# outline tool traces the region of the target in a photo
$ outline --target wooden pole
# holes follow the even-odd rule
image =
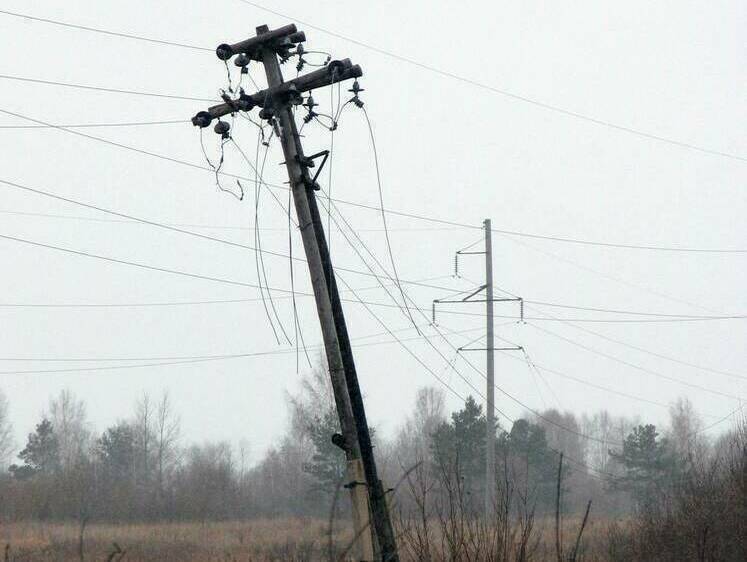
[[[309,269],[322,331],[328,365],[343,438],[343,444],[351,474],[360,474],[358,468],[362,460],[359,442],[360,431],[357,427],[349,391],[349,381],[338,332],[340,320],[333,310],[333,296],[337,296],[332,269],[313,192],[313,187],[306,167],[302,164],[305,160],[296,124],[290,106],[285,103],[272,106],[277,122],[299,226]],[[360,486],[368,486],[368,480],[351,481],[350,490],[358,560],[373,560],[372,543],[372,527],[369,523],[367,515],[369,510],[366,494],[361,492]],[[261,53],[269,88],[277,87],[284,82],[276,53],[272,48],[263,48]],[[266,25],[257,28],[258,36],[268,31]],[[385,559],[393,561],[397,560],[396,555]]]

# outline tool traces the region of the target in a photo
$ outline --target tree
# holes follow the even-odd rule
[[[4,471],[9,457],[14,447],[13,434],[13,428],[9,418],[9,408],[8,401],[2,390],[0,390],[0,472]]]
[[[567,458],[582,461],[586,458],[587,450],[587,444],[581,435],[581,429],[574,414],[568,411],[562,413],[556,409],[550,409],[543,411],[540,415],[534,416],[533,423],[543,428],[548,447],[564,453]]]
[[[23,466],[11,465],[10,471],[16,479],[27,479],[39,474],[48,475],[56,473],[60,469],[59,443],[52,424],[46,417],[36,427],[35,432],[28,435],[27,445],[18,455],[24,462]]]
[[[134,432],[136,457],[135,468],[137,481],[142,486],[146,486],[150,483],[151,479],[154,433],[154,416],[155,418],[154,406],[149,395],[144,392],[140,399],[138,399],[135,405],[135,415],[131,424]]]
[[[469,395],[462,410],[452,413],[451,423],[441,423],[433,433],[432,444],[432,451],[434,461],[441,471],[447,470],[451,472],[456,471],[457,475],[464,480],[464,486],[465,490],[474,492],[482,478],[485,454],[485,434],[486,418],[482,410],[482,406],[478,404],[473,397]]]
[[[314,477],[321,490],[333,493],[342,481],[346,471],[346,462],[345,453],[331,441],[331,436],[335,433],[339,433],[340,429],[339,420],[335,409],[329,409],[316,417],[307,429],[314,448],[314,452],[310,460],[304,464],[304,471]]]
[[[424,387],[417,390],[412,416],[408,417],[399,431],[395,441],[395,456],[401,466],[408,468],[418,462],[423,462],[429,459],[432,449],[433,436],[439,426],[446,422],[444,394],[442,390],[432,387]]]
[[[509,433],[504,433],[499,439],[498,453],[501,457],[508,477],[512,479],[514,485],[518,490],[522,490],[523,497],[531,503],[537,502],[540,506],[546,508],[552,505],[557,475],[558,456],[548,445],[544,428],[525,419],[518,419],[514,423]],[[564,469],[564,481],[568,471],[567,465]]]
[[[120,422],[116,425],[108,428],[97,441],[97,453],[103,469],[108,476],[120,479],[126,478],[131,479],[135,460],[135,438],[132,426],[125,422]]]
[[[655,425],[638,425],[626,438],[622,445],[622,450],[618,452],[610,450],[609,455],[624,468],[624,472],[620,478],[613,479],[611,483],[614,488],[626,490],[630,492],[637,503],[643,505],[653,500],[664,488],[669,480],[676,475],[676,464],[667,439],[660,438]]]
[[[681,464],[691,466],[698,462],[706,461],[707,444],[701,432],[703,424],[692,403],[686,398],[680,398],[669,407],[670,423],[666,435],[672,451]]]
[[[86,409],[83,401],[77,399],[70,390],[63,389],[57,397],[50,400],[48,418],[53,426],[59,447],[59,458],[62,470],[66,472],[74,469],[87,454],[90,442],[90,432],[86,418]]]
[[[157,405],[155,421],[155,437],[157,481],[157,492],[159,501],[163,501],[165,481],[172,471],[178,459],[177,444],[180,432],[180,422],[173,409],[168,392],[164,391]]]

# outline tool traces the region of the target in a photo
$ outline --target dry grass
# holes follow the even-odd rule
[[[198,562],[305,562],[329,560],[327,521],[319,519],[286,518],[227,522],[196,523],[120,524],[89,524],[85,530],[84,560],[91,562],[106,562],[114,551],[115,542],[126,553],[122,562]],[[49,523],[27,522],[0,525],[0,550],[10,544],[9,562],[80,562],[78,547],[79,526],[75,523]],[[605,544],[610,520],[591,519],[584,533],[584,546],[582,560],[604,561]],[[536,522],[538,545],[532,560],[555,560],[553,519],[544,517]],[[565,517],[563,524],[564,544],[574,541],[580,524],[580,517]],[[339,552],[340,545],[346,546],[351,536],[349,529],[342,529],[332,538]],[[112,560],[120,560],[119,554]]]
[[[220,561],[262,562],[279,561],[304,562],[324,558],[328,547],[327,523],[319,520],[283,519],[279,520],[257,520],[241,522],[198,523],[120,524],[89,524],[85,530],[84,555],[86,561],[106,561],[115,549],[115,542],[127,554],[122,558],[128,562],[163,561],[197,562]],[[78,549],[79,525],[72,523],[15,523],[0,526],[0,541],[3,547],[10,545],[10,560],[14,562],[29,561],[47,561],[64,562],[80,560]],[[333,538],[336,544],[344,543],[351,534],[343,530]]]

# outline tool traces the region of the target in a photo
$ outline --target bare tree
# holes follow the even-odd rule
[[[406,419],[395,440],[393,455],[402,466],[410,466],[429,459],[433,435],[437,427],[446,421],[444,392],[434,387],[422,387],[417,391],[412,415]],[[402,467],[398,466],[393,469],[398,472]]]
[[[153,452],[155,408],[149,395],[144,392],[140,399],[137,400],[135,407],[135,416],[132,424],[135,434],[135,440],[137,452],[136,467],[136,471],[141,482],[149,480],[151,467],[152,469],[151,459]]]
[[[180,419],[174,412],[168,391],[164,391],[157,405],[155,415],[155,443],[157,478],[157,489],[158,499],[162,500],[163,496],[165,479],[171,471],[178,458],[177,444],[180,434]]]
[[[13,428],[9,418],[9,405],[6,397],[2,390],[0,390],[0,472],[5,470],[9,461],[9,458],[14,448],[13,433]]]
[[[689,463],[706,460],[707,444],[701,432],[703,423],[689,399],[681,397],[669,407],[670,422],[666,435],[674,452],[681,460]]]
[[[49,410],[47,416],[51,422],[59,444],[59,458],[63,472],[68,472],[77,466],[81,460],[86,457],[91,443],[91,433],[87,419],[85,403],[77,398],[69,389],[63,389],[56,398],[52,398],[49,403]]]

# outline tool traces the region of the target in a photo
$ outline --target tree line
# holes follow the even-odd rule
[[[226,442],[190,444],[182,433],[179,418],[168,392],[156,397],[143,394],[134,405],[131,415],[98,433],[88,420],[84,403],[67,389],[51,399],[42,417],[19,448],[13,447],[8,402],[0,392],[0,459],[5,469],[0,472],[0,517],[9,520],[151,521],[160,520],[215,520],[294,515],[327,516],[332,505],[344,510],[347,501],[335,501],[345,480],[345,456],[329,439],[339,428],[327,372],[319,366],[303,378],[299,391],[288,396],[289,423],[284,436],[250,467],[247,445],[233,446]],[[605,411],[580,415],[549,408],[495,428],[499,491],[509,491],[536,514],[555,509],[559,454],[563,452],[563,510],[580,513],[591,499],[597,513],[628,514],[669,490],[701,464],[729,446],[729,435],[710,441],[703,436],[703,423],[687,400],[679,400],[670,407],[668,426],[659,429],[634,417],[614,416]],[[486,417],[481,406],[470,396],[460,410],[447,414],[443,392],[429,386],[418,391],[412,410],[391,440],[372,433],[384,481],[396,489],[398,510],[424,509],[417,494],[438,498],[428,509],[442,509],[447,496],[457,490],[463,507],[476,513],[482,508]]]

